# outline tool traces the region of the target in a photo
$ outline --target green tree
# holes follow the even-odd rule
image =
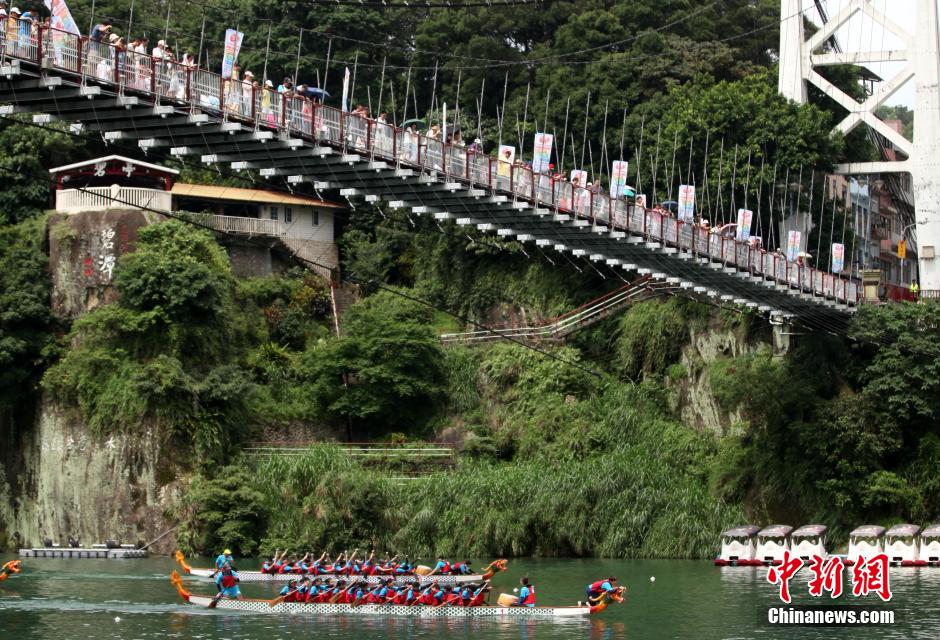
[[[0,227],[0,409],[9,409],[29,394],[38,380],[46,360],[46,349],[53,344],[54,321],[50,306],[50,284],[46,274],[48,259],[44,248],[47,219],[40,217],[25,221],[13,226]]]
[[[304,365],[311,393],[326,415],[341,424],[348,422],[369,433],[380,433],[393,430],[418,431],[425,427],[441,400],[445,383],[442,367],[443,356],[438,338],[429,326],[433,316],[428,308],[384,290],[354,305],[343,320],[344,334],[339,338],[314,347],[308,352]]]
[[[0,192],[0,225],[14,223],[36,215],[49,207],[50,182],[44,178],[48,176],[48,168],[80,160],[85,151],[83,143],[56,126],[49,128],[34,127],[15,119],[0,122],[0,149],[4,149],[0,161],[0,178],[3,182],[3,188]]]

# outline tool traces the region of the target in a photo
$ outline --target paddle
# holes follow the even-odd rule
[[[297,588],[289,591],[285,594],[279,596],[273,599],[268,601],[268,605],[272,608],[285,601],[287,597],[297,592]]]

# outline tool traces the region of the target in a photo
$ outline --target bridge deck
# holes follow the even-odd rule
[[[840,324],[860,301],[860,285],[847,279],[790,262],[783,257],[662,214],[540,174],[407,131],[306,100],[222,80],[217,74],[137,55],[131,61],[123,52],[65,33],[42,28],[27,47],[8,42],[0,54],[0,115],[31,112],[36,123],[68,121],[112,141],[134,143],[142,150],[197,157],[205,164],[227,163],[234,169],[257,169],[263,177],[284,176],[289,183],[311,182],[316,190],[412,210],[415,215],[425,215],[566,252],[676,285],[687,293],[748,306],[762,312],[802,318],[822,326]]]

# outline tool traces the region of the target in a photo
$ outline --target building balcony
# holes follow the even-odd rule
[[[109,187],[92,187],[80,189],[65,189],[56,191],[56,211],[64,213],[76,213],[86,211],[101,211],[111,209],[143,209],[161,211],[172,211],[172,194],[168,191],[146,188],[111,186]]]

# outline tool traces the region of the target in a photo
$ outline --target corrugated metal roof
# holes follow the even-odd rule
[[[172,194],[178,196],[218,200],[258,203],[265,204],[277,204],[337,209],[343,209],[343,206],[320,199],[282,193],[272,191],[196,184],[176,183],[172,189]]]

